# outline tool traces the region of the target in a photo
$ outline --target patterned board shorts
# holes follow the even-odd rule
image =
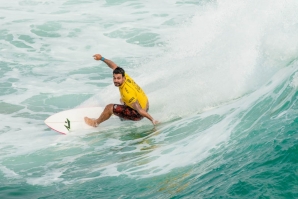
[[[142,115],[141,115],[135,110],[128,106],[124,105],[114,104],[113,109],[113,111],[114,115],[115,115],[121,118],[121,119],[128,120],[138,121],[144,118],[143,117]]]

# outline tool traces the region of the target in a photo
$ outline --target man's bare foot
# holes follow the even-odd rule
[[[96,127],[97,127],[97,124],[95,119],[87,118],[89,117],[84,117],[85,123],[91,126]]]

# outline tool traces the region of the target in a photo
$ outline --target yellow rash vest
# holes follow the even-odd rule
[[[138,86],[130,76],[125,73],[125,77],[126,79],[123,84],[119,87],[121,98],[126,105],[132,108],[133,108],[132,105],[137,99],[142,109],[146,109],[146,107],[148,99],[146,95],[142,89]]]

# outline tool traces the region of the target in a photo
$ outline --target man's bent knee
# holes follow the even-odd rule
[[[113,108],[114,104],[110,104],[106,105],[104,112],[105,111],[109,111],[107,112],[113,113]]]

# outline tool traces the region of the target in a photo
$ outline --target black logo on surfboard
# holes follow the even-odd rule
[[[67,117],[65,123],[68,125],[64,125],[67,129],[69,132],[71,127],[70,126],[70,122]]]

